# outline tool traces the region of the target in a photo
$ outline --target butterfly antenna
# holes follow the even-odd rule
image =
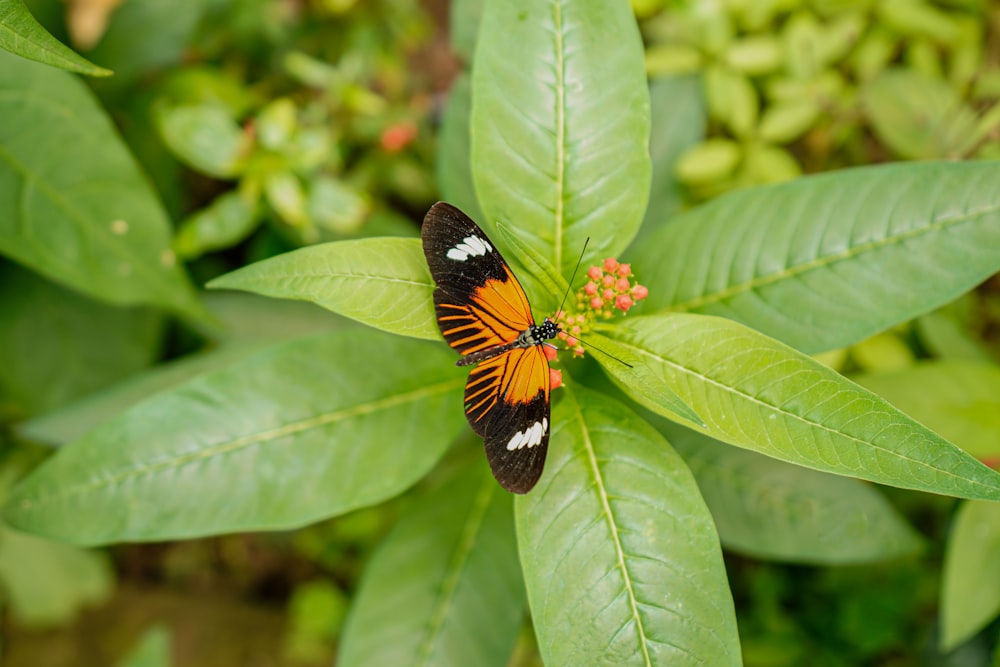
[[[591,238],[587,237],[573,272],[570,279],[565,293],[559,308],[556,312],[557,314],[562,312],[573,282],[580,266],[587,247]]]

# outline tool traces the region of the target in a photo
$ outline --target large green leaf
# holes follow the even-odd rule
[[[894,408],[883,399],[857,385],[808,356],[729,319],[687,314],[631,318],[614,330],[613,336],[667,383],[708,425],[701,431],[717,439],[806,467],[895,486],[969,498],[1000,499],[1000,475]],[[630,396],[638,391],[616,377],[614,364],[604,367]],[[645,405],[670,418],[670,412],[656,409],[655,402],[644,401]]]
[[[951,361],[929,361],[897,372],[858,376],[852,379],[883,397],[893,405],[961,447],[971,454],[982,459],[1000,459],[1000,367],[990,363]]]
[[[629,4],[602,0],[485,0],[481,24],[490,27],[479,34],[473,70],[472,103],[472,165],[477,194],[488,223],[502,222],[512,227],[563,274],[569,275],[588,236],[592,239],[587,258],[620,254],[635,235],[647,203],[650,172],[648,151],[649,97],[644,73],[642,43]]]
[[[556,407],[547,469],[533,492],[515,500],[520,553],[534,625],[545,664],[550,667],[565,665],[739,665],[741,661],[735,618],[715,528],[690,472],[664,439],[636,414],[606,395],[574,387]]]
[[[465,424],[460,401],[465,379],[447,348],[368,331],[350,330],[295,341],[267,350],[231,367],[202,376],[149,398],[60,450],[16,487],[6,505],[5,518],[24,531],[82,544],[168,539],[242,530],[288,528],[377,502],[399,493],[426,473]]]
[[[644,308],[715,314],[735,319],[810,354],[845,346],[950,301],[1000,269],[1000,190],[994,186],[1000,177],[999,162],[897,164],[854,169],[803,178],[788,183],[736,191],[689,212],[653,235],[631,259],[651,292]]]
[[[457,206],[473,219],[482,223],[486,223],[479,206],[472,177],[470,146],[471,79],[467,74],[461,73],[453,82],[448,99],[437,144],[436,165],[436,177],[443,199]]]
[[[163,330],[162,317],[149,309],[119,308],[97,302],[53,284],[33,273],[10,263],[0,262],[0,375],[0,399],[11,403],[16,416],[22,417],[40,414],[104,388],[146,367],[157,358]]]
[[[22,0],[0,0],[0,49],[4,49],[20,56],[59,68],[92,76],[110,76],[112,72],[87,61],[55,38],[39,24],[29,11]]]
[[[815,471],[726,445],[693,431],[674,427],[670,432],[670,440],[692,471],[726,548],[763,559],[815,564],[847,564],[880,561],[914,554],[923,547],[922,540],[874,486],[852,479]]]
[[[514,535],[511,497],[498,486],[479,456],[458,470],[448,481],[412,505],[369,562],[343,633],[337,664],[346,667],[357,665],[503,667],[508,664],[523,619],[525,600]]]
[[[200,317],[202,312],[191,287],[172,252],[169,222],[154,192],[87,89],[71,74],[0,52],[0,166],[0,252],[57,281],[102,300],[120,304],[149,303]]]
[[[335,242],[306,247],[255,263],[210,281],[209,288],[239,289],[275,297],[306,300],[379,329],[402,335],[439,341],[440,335],[435,322],[432,297],[434,285],[422,251],[420,241],[416,239],[378,238]]]
[[[945,550],[941,599],[941,634],[940,641],[942,649],[949,650],[973,636],[1000,613],[1000,504],[992,502],[971,501],[962,504],[955,517],[953,527]]]

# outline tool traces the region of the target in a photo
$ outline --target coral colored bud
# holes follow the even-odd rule
[[[613,273],[618,268],[619,264],[617,260],[613,258],[606,258],[603,265],[605,271],[611,272]]]
[[[615,301],[615,307],[623,311],[627,311],[633,304],[632,298],[627,295],[619,295]]]
[[[620,292],[626,292],[630,289],[630,284],[627,278],[619,278],[615,284],[615,289]]]
[[[610,289],[605,289],[602,294],[603,299],[609,301],[613,300],[615,298],[615,294],[614,290]]]
[[[603,274],[601,268],[596,266],[591,266],[588,271],[587,275],[593,280],[600,280]]]
[[[573,336],[578,336],[581,332],[581,327],[579,326],[575,325],[571,327],[570,332]]]
[[[576,347],[579,343],[579,341],[575,338],[571,336],[567,337],[566,342],[569,347]]]
[[[566,314],[564,311],[560,310],[558,312],[557,310],[553,316],[554,321],[555,320],[560,320],[564,318]]]
[[[615,280],[612,275],[605,275],[602,281],[603,286],[610,287],[614,284]]]
[[[555,389],[563,385],[562,378],[562,372],[559,370],[550,368],[550,389]]]
[[[583,356],[585,350],[582,345],[580,345],[573,349],[573,352],[575,356]]]
[[[631,292],[632,296],[636,301],[644,299],[648,296],[648,289],[644,286],[638,284],[633,287]]]
[[[590,281],[585,285],[584,290],[585,294],[592,296],[597,294],[598,287],[597,283],[593,282],[594,281]]]
[[[564,340],[567,338],[567,333],[564,331],[559,331],[557,334],[557,338]]]
[[[576,322],[581,325],[585,323],[586,319],[585,315],[581,314],[576,316]]]
[[[595,297],[590,301],[590,305],[593,309],[598,310],[603,307],[603,300],[599,297]]]
[[[622,277],[627,277],[631,275],[631,269],[630,264],[621,264],[617,270],[618,275]]]
[[[543,348],[543,352],[549,361],[554,361],[557,357],[558,351],[555,349],[546,345]]]
[[[395,153],[400,151],[413,141],[417,134],[417,128],[414,123],[407,121],[390,125],[383,130],[380,137],[380,143],[382,148],[388,152]]]

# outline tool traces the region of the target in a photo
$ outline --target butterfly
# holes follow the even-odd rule
[[[542,346],[560,332],[558,325],[548,318],[536,326],[525,292],[502,256],[482,230],[466,214],[448,203],[434,203],[423,220],[422,245],[436,287],[433,294],[437,322],[444,339],[463,356],[456,362],[460,367],[473,365],[465,389],[465,414],[474,432],[483,438],[488,462],[497,481],[510,492],[522,494],[531,490],[542,475],[550,433],[550,369]]]

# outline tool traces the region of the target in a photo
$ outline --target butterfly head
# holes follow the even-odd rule
[[[540,343],[555,338],[561,329],[559,327],[554,321],[547,317],[546,317],[542,324],[533,326],[532,336]]]

